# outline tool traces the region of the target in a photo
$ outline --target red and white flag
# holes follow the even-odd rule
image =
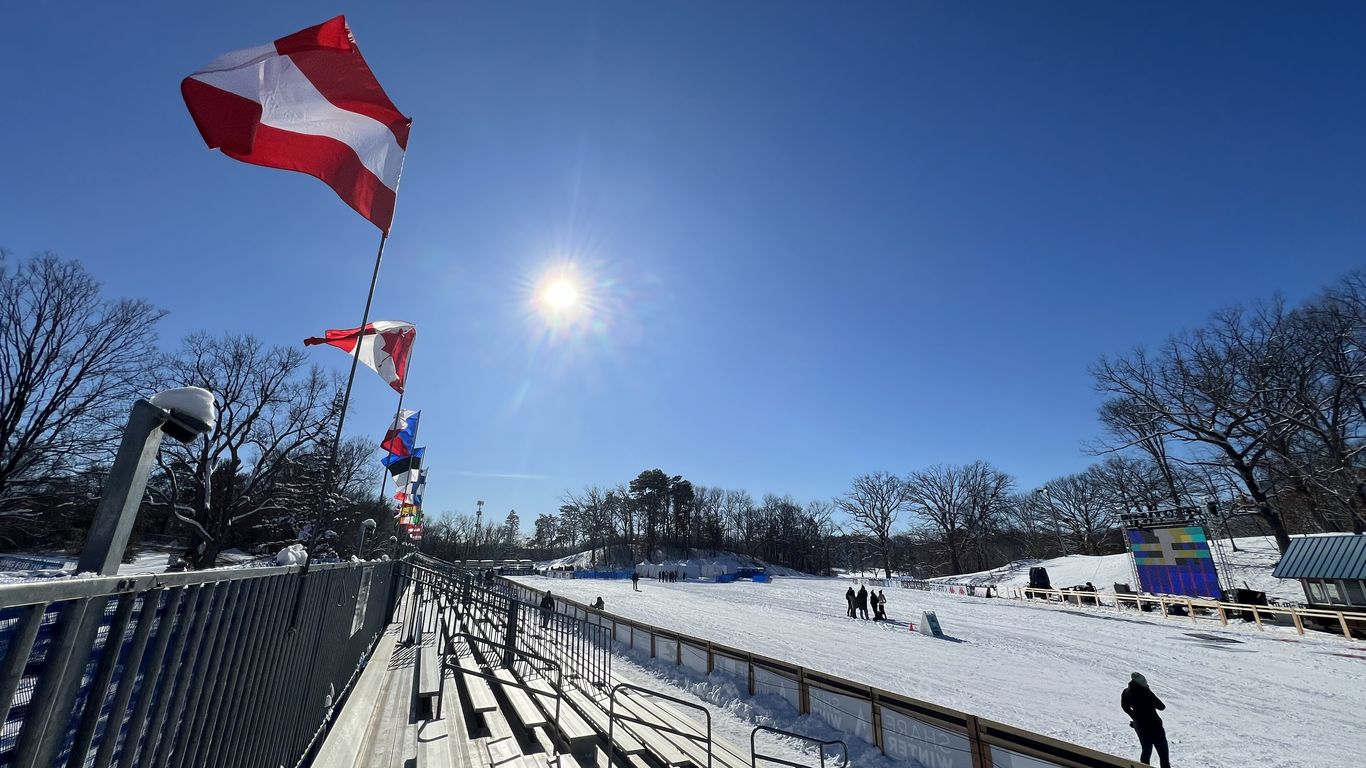
[[[327,344],[357,355],[358,361],[375,371],[395,390],[402,394],[410,355],[416,334],[415,325],[399,321],[376,321],[361,328],[328,330],[323,337],[313,337],[303,340],[306,346]]]
[[[411,121],[392,104],[363,58],[342,15],[280,39],[271,44],[224,54],[184,80],[180,89],[192,117],[208,146],[247,163],[311,174],[328,184],[345,202],[387,234],[390,229]]]

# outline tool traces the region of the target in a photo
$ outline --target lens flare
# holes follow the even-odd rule
[[[570,279],[566,277],[561,277],[552,281],[543,291],[541,299],[547,307],[558,312],[568,311],[578,306],[580,298],[580,291],[577,285]]]

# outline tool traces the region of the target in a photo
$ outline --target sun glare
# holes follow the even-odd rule
[[[548,307],[556,311],[566,311],[576,306],[579,302],[580,293],[578,287],[568,278],[560,277],[549,284],[543,292],[543,300]]]

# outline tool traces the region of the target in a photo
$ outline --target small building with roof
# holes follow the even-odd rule
[[[1273,571],[1273,577],[1300,579],[1311,607],[1342,611],[1366,611],[1366,535],[1336,534],[1336,535],[1296,537]]]

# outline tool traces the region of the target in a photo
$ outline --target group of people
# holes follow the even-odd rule
[[[881,590],[875,593],[870,592],[861,584],[856,594],[852,586],[846,591],[847,611],[847,617],[869,619],[868,611],[871,602],[873,613],[872,621],[883,621],[887,620],[885,612],[886,597]]]
[[[678,571],[662,571],[656,576],[657,580],[667,583],[674,583],[679,580],[680,574]]]

